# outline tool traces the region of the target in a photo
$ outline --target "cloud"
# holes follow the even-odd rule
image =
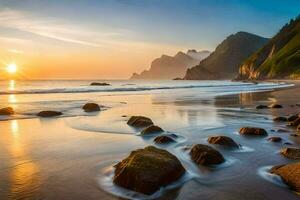
[[[85,28],[72,25],[65,23],[60,20],[52,18],[44,19],[38,19],[29,15],[29,14],[20,11],[8,9],[3,9],[5,10],[0,11],[0,27],[9,28],[31,33],[51,39],[76,44],[94,47],[98,47],[99,45],[92,41],[86,40],[86,38],[95,38],[95,37],[112,35],[114,33],[106,33],[101,35],[101,33],[94,32]]]

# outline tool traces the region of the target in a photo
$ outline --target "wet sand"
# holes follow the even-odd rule
[[[32,119],[1,121],[0,156],[0,199],[121,199],[111,194],[109,189],[103,182],[107,176],[105,170],[126,156],[132,150],[154,144],[152,139],[144,139],[136,134],[137,132],[126,125],[127,118],[121,115],[142,115],[147,116],[164,129],[182,136],[183,140],[176,145],[166,147],[169,151],[175,154],[182,162],[185,168],[198,176],[182,184],[178,188],[164,192],[160,199],[270,199],[299,199],[298,195],[286,188],[264,178],[264,167],[293,162],[278,154],[279,149],[288,145],[271,143],[264,138],[246,138],[237,134],[238,129],[243,126],[255,126],[265,128],[271,136],[280,136],[287,142],[294,143],[288,146],[299,147],[300,142],[299,138],[290,136],[295,130],[288,128],[282,123],[273,123],[272,118],[279,115],[293,114],[300,111],[300,107],[295,105],[300,102],[300,94],[299,83],[296,81],[296,87],[274,91],[222,96],[206,99],[185,95],[184,90],[178,90],[178,94],[158,93],[154,94],[106,96],[99,99],[104,102],[126,102],[122,104],[103,111],[96,115],[49,119]],[[226,157],[227,165],[216,168],[197,168],[192,164],[181,149],[187,145],[199,143],[207,144],[207,137],[220,134],[229,136],[245,148],[240,151],[231,151],[216,147]],[[284,105],[283,109],[256,110],[255,106],[259,104],[269,105],[274,102]],[[270,130],[281,128],[287,129],[289,133],[277,133]]]

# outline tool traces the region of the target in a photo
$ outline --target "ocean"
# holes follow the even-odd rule
[[[271,167],[289,162],[290,161],[279,154],[280,148],[296,146],[300,143],[299,138],[290,136],[295,131],[283,123],[274,123],[273,118],[279,115],[294,114],[300,111],[300,107],[296,105],[300,90],[289,83],[279,82],[248,83],[225,81],[150,81],[106,80],[55,80],[51,81],[0,81],[0,107],[12,106],[17,114],[10,116],[0,116],[0,159],[0,199],[61,199],[65,200],[98,199],[107,200],[116,199],[155,199],[168,200],[172,199],[193,200],[198,199],[263,200],[298,199],[299,197],[289,190],[281,180],[268,172]],[[114,165],[128,156],[130,152],[150,145],[165,149],[176,156],[187,171],[183,178],[148,197],[113,185]],[[229,136],[240,145],[239,149],[231,150],[215,145],[211,145],[223,155],[226,162],[218,166],[200,167],[191,161],[187,148],[197,144],[208,144],[207,138],[219,135]],[[155,125],[159,126],[168,133],[177,135],[176,143],[168,145],[160,145],[153,142],[154,137],[142,137],[139,130],[126,125],[128,120],[132,115],[141,115],[151,118]],[[270,136],[282,137],[282,143],[272,143],[265,138],[250,138],[242,136],[238,133],[239,129],[246,126],[263,127]],[[64,112],[62,116],[51,118],[40,118],[35,115],[41,110],[52,110]],[[101,112],[86,113],[81,109],[86,102],[95,102],[101,106]],[[269,105],[273,103],[281,103],[285,108],[258,110],[254,107],[260,104]],[[107,82],[112,86],[90,86],[90,82]],[[278,129],[286,129],[286,133],[277,132]]]

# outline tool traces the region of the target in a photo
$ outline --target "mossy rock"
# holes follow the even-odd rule
[[[244,127],[240,129],[239,132],[241,135],[252,136],[266,136],[268,135],[266,130],[262,128],[252,127]]]
[[[268,141],[275,142],[281,142],[282,140],[282,138],[280,137],[272,137],[268,138]]]
[[[298,163],[295,163],[284,165],[277,166],[273,167],[270,171],[270,173],[275,174],[281,177],[282,180],[293,190],[297,192],[300,192],[300,162],[296,162]]]
[[[64,113],[57,111],[51,111],[47,110],[49,111],[42,111],[37,114],[37,116],[42,117],[53,117],[62,115]]]
[[[284,156],[290,159],[296,160],[300,160],[300,149],[296,148],[285,148],[283,149],[282,149],[280,153]]]
[[[176,141],[171,137],[167,135],[161,135],[163,136],[159,136],[154,139],[154,142],[158,144],[164,144],[175,143]]]
[[[147,135],[158,134],[162,132],[163,132],[165,131],[161,128],[157,126],[153,125],[152,125],[148,127],[143,130],[142,129],[141,135],[145,136]]]
[[[278,117],[273,118],[273,121],[278,122],[286,122],[288,119],[285,117],[280,116]]]
[[[98,104],[94,103],[87,103],[81,108],[86,112],[95,112],[100,111],[100,106]]]
[[[219,152],[215,149],[209,146],[201,144],[196,144],[198,145],[194,145],[190,151],[190,154],[191,158],[196,164],[201,165],[216,165],[225,162],[225,160],[221,153]]]
[[[0,109],[0,115],[13,115],[15,113],[12,107],[7,107]]]
[[[93,82],[89,85],[92,86],[111,86],[111,84],[107,83],[95,82]]]
[[[130,117],[130,118],[127,123],[128,125],[138,128],[145,127],[149,127],[147,126],[153,125],[153,123],[151,119],[147,117],[141,116],[134,116]]]
[[[177,158],[166,150],[159,149],[153,146],[149,146],[143,149],[139,149],[131,152],[129,156],[117,164],[115,166],[115,174],[113,180],[113,182],[117,185],[133,191],[149,195],[153,194],[161,188],[176,181],[182,177],[185,173],[185,169]]]
[[[239,146],[232,138],[225,136],[211,136],[213,137],[209,137],[207,141],[209,142],[207,143],[219,145],[229,148],[239,148]]]

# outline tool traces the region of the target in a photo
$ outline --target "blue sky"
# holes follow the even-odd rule
[[[41,54],[49,53],[51,48],[53,53],[62,51],[69,52],[70,56],[83,51],[88,55],[101,55],[107,58],[126,53],[131,57],[139,57],[135,63],[125,59],[121,62],[132,70],[139,70],[147,68],[152,60],[162,54],[174,54],[180,50],[184,51],[188,49],[205,49],[212,50],[229,35],[241,31],[246,31],[266,37],[271,37],[288,21],[300,14],[300,0],[295,0],[0,0],[0,41],[8,50],[23,52],[24,50]],[[111,66],[120,65],[117,63],[110,63]],[[25,40],[31,44],[26,47]],[[1,36],[5,41],[1,41]]]

